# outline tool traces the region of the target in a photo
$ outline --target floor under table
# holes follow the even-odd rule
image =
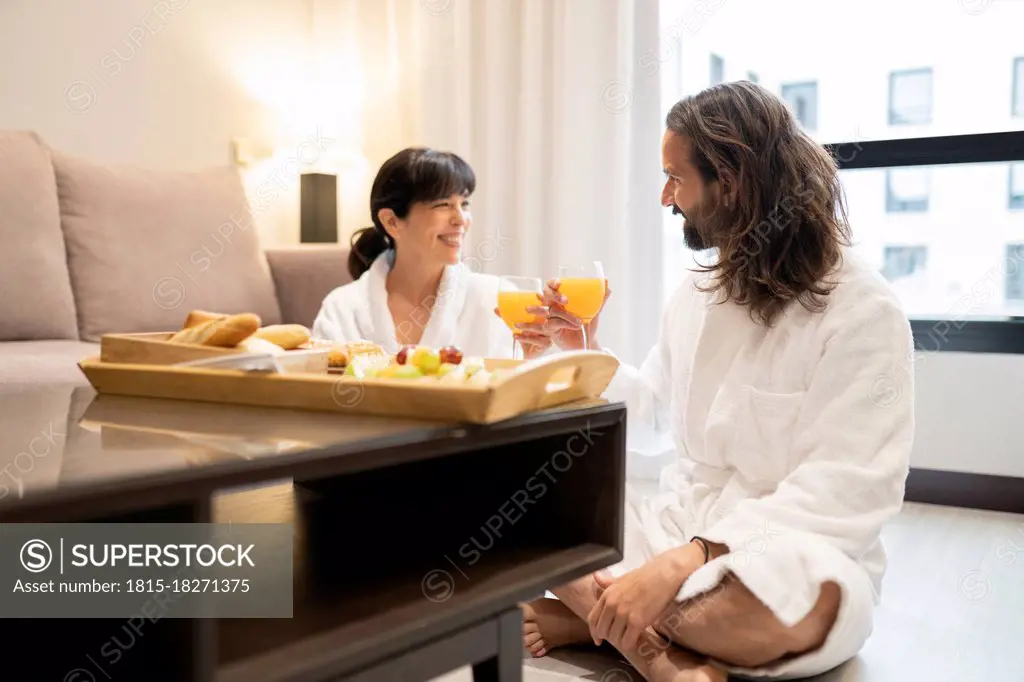
[[[877,609],[874,632],[859,656],[835,670],[812,679],[818,682],[1024,682],[1024,515],[1019,515],[908,503],[900,515],[882,533],[889,553],[889,566],[883,587],[883,602]],[[525,682],[627,682],[628,678],[614,670],[628,671],[628,666],[611,656],[583,651],[560,651],[541,659],[526,660]],[[472,682],[468,668],[439,678],[434,682]],[[641,678],[633,671],[632,680],[639,682]]]

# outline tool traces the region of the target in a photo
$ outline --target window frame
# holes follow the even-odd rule
[[[887,122],[889,126],[903,126],[930,125],[933,121],[934,87],[934,71],[932,67],[918,67],[916,68],[893,70],[889,73],[888,105],[887,110]],[[894,94],[897,77],[928,73],[930,79],[931,91],[929,95],[927,120],[917,121],[900,121],[894,120]]]
[[[1024,131],[1003,132],[829,143],[824,145],[832,155],[840,170],[964,164],[1024,162]],[[1012,316],[988,317],[929,317],[909,316],[915,347],[923,351],[1024,354],[1024,317]]]

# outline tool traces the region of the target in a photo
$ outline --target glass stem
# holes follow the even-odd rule
[[[588,338],[586,331],[587,323],[583,322],[581,324],[581,332],[583,340],[583,350],[589,350]]]

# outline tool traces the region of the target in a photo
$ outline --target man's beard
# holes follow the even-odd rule
[[[693,215],[696,211],[692,208],[688,217],[678,206],[672,205],[672,211],[673,215],[682,215],[684,219],[683,234],[685,243],[688,248],[694,251],[706,251],[713,247],[704,236],[704,231],[700,226],[701,224],[700,219]]]

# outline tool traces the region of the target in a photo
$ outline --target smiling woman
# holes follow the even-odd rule
[[[339,342],[369,340],[395,354],[403,345],[454,346],[469,356],[506,358],[512,346],[512,335],[495,313],[499,284],[498,277],[471,272],[463,261],[462,250],[466,233],[472,226],[470,198],[477,186],[473,169],[456,154],[420,147],[406,149],[389,158],[379,169],[371,190],[370,205],[373,225],[354,233],[348,267],[354,281],[329,293],[314,324],[313,336]],[[524,332],[528,336],[529,356],[546,349],[549,343],[539,332]]]

